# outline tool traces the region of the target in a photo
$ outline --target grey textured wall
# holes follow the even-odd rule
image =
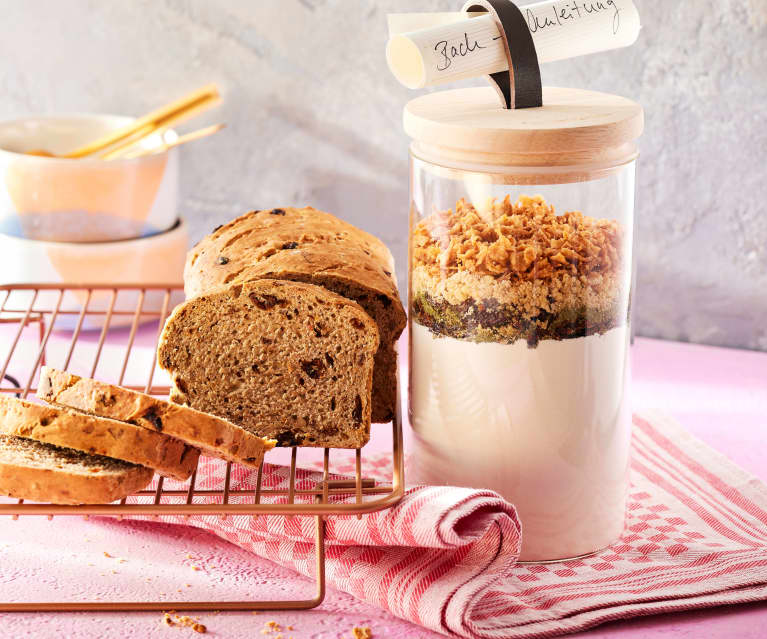
[[[227,122],[230,127],[210,140],[187,148],[183,154],[183,214],[192,222],[194,241],[222,222],[250,208],[308,203],[335,213],[381,236],[395,252],[401,282],[406,272],[407,142],[400,125],[401,106],[414,94],[395,83],[384,63],[387,11],[454,10],[461,0],[382,0],[375,2],[344,0],[147,0],[128,2],[73,0],[1,1],[0,118],[33,112],[90,111],[138,114],[209,81],[218,81],[226,95],[226,104],[207,120]],[[639,334],[767,350],[767,48],[767,2],[763,0],[637,0],[644,27],[638,43],[630,49],[547,65],[543,71],[545,84],[585,87],[624,94],[640,101],[647,111],[646,132],[642,140],[638,193],[639,267],[636,314]]]

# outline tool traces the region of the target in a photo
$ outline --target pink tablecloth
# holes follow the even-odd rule
[[[0,559],[3,563],[1,587],[16,590],[22,582],[31,597],[49,595],[52,587],[65,593],[86,592],[103,599],[119,592],[127,598],[141,598],[162,592],[169,600],[181,590],[185,597],[243,597],[267,580],[272,594],[306,582],[274,579],[283,572],[268,562],[259,561],[200,533],[148,524],[89,523],[78,520],[57,519],[51,522],[28,520],[23,524],[1,521]],[[676,416],[682,423],[750,471],[765,477],[763,436],[767,411],[767,355],[718,350],[641,340],[635,350],[635,395],[638,405],[659,408]],[[268,618],[296,628],[284,637],[349,637],[352,625],[370,625],[380,637],[428,637],[437,636],[333,592],[320,610],[302,614],[269,614],[259,617],[243,614],[203,615],[203,621],[220,636],[252,636]],[[718,636],[760,636],[767,610],[762,604],[702,613],[637,621],[612,626],[627,633],[674,632]],[[54,634],[61,636],[106,636],[127,631],[123,615],[15,615],[2,620],[6,636],[48,636]],[[132,615],[128,618],[130,631],[138,636],[160,636],[169,630],[158,626],[159,615]],[[594,637],[609,631],[605,626],[590,632]],[[61,540],[50,553],[52,538]],[[57,564],[51,568],[52,554]]]

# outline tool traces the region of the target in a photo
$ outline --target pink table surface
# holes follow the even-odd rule
[[[195,529],[140,522],[122,522],[58,517],[50,521],[43,518],[1,519],[0,527],[0,598],[17,597],[22,590],[25,599],[114,598],[125,600],[160,599],[235,599],[305,596],[311,591],[310,582],[213,536]],[[638,338],[633,348],[634,406],[662,410],[678,419],[686,428],[748,470],[767,482],[767,354],[707,347]],[[331,588],[321,608],[300,612],[197,614],[211,636],[230,637],[276,636],[259,634],[265,622],[275,620],[284,628],[283,637],[323,639],[350,637],[352,626],[370,626],[378,639],[430,639],[442,636],[406,622]],[[595,638],[619,635],[627,637],[669,637],[754,638],[767,636],[767,603],[649,617],[604,625],[582,634]],[[0,614],[0,637],[108,637],[115,636],[158,637],[197,636],[189,629],[163,627],[159,613],[82,613],[38,614]],[[384,445],[385,438],[373,438],[372,447]]]

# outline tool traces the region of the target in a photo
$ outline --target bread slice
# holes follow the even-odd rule
[[[168,319],[160,340],[158,359],[160,366],[171,374],[174,386],[171,392],[171,400],[223,417],[260,436],[276,439],[278,446],[318,446],[356,448],[365,444],[369,438],[373,358],[378,346],[378,333],[375,323],[356,303],[318,286],[285,281],[259,280],[229,286],[189,300],[177,307]]]
[[[187,479],[196,467],[200,451],[174,438],[128,423],[89,415],[66,408],[37,404],[3,394],[0,398],[0,434],[19,436],[67,448],[71,448],[92,455],[102,455],[152,468],[163,475],[181,480]]]
[[[89,414],[127,422],[169,435],[202,450],[206,454],[257,468],[261,463],[265,451],[274,447],[274,440],[263,439],[224,419],[186,407],[160,400],[146,394],[43,366],[40,373],[37,396],[50,403],[70,407]]]
[[[185,291],[188,297],[202,294],[222,285],[262,278],[293,280],[319,285],[355,301],[377,322],[380,344],[375,359],[373,378],[372,422],[386,422],[392,419],[395,411],[397,362],[396,343],[406,323],[406,316],[397,290],[393,258],[386,245],[377,238],[330,214],[311,208],[284,208],[250,212],[217,229],[194,247],[188,254],[184,273]]]
[[[70,505],[108,503],[124,498],[146,487],[152,480],[154,473],[152,469],[103,456],[89,455],[67,448],[63,448],[16,436],[0,435],[0,494],[31,501]]]

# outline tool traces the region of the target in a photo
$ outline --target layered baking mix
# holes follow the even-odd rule
[[[412,231],[410,419],[416,434],[418,464],[409,470],[412,482],[439,483],[449,467],[449,484],[493,489],[515,504],[524,528],[521,557],[528,561],[578,556],[609,544],[622,532],[628,447],[628,404],[625,400],[628,296],[630,269],[624,256],[628,238],[615,220],[593,218],[574,211],[560,215],[541,197],[520,197],[517,202],[492,200],[479,209],[461,199],[453,210],[437,212],[421,220]]]
[[[541,197],[522,196],[513,204],[508,197],[501,201],[492,200],[481,212],[461,198],[453,210],[439,211],[421,220],[414,229],[412,241],[411,302],[412,319],[437,334],[477,342],[511,343],[524,339],[530,347],[545,339],[561,340],[603,333],[627,322],[627,286],[623,286],[622,246],[625,232],[616,220],[592,218],[574,210],[557,215],[554,208]]]

